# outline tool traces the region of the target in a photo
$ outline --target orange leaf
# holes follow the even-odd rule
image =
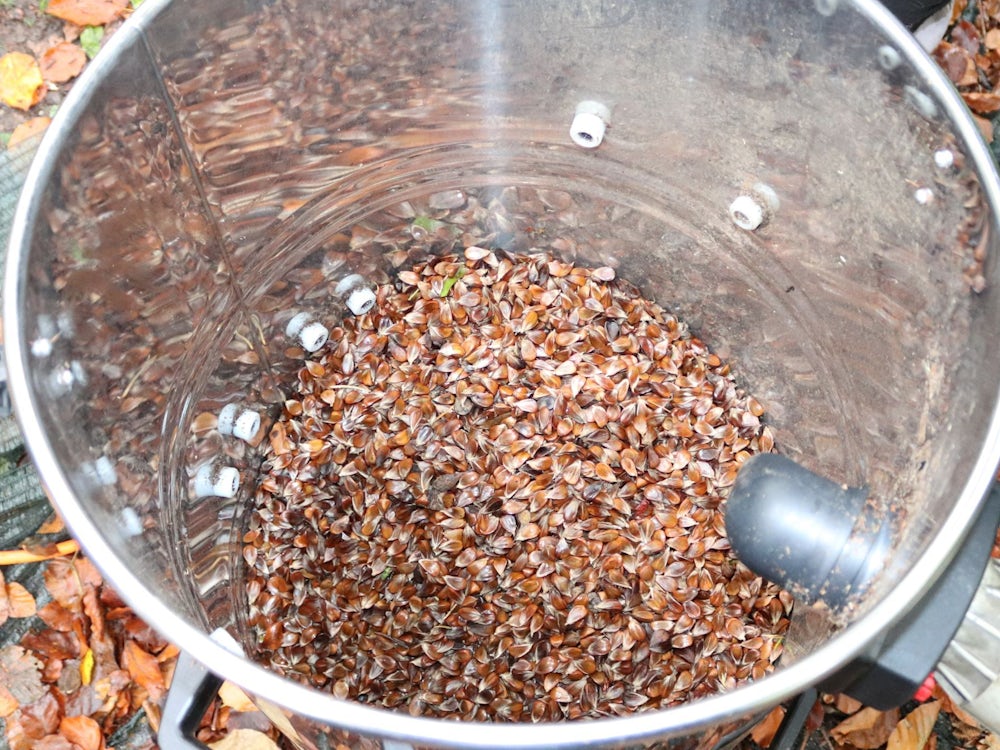
[[[67,42],[61,42],[43,52],[40,62],[40,68],[44,79],[54,83],[65,83],[80,74],[86,64],[87,58],[86,54],[80,46]]]
[[[128,5],[128,0],[51,0],[46,8],[46,13],[79,26],[101,26],[121,16]]]
[[[26,111],[39,102],[45,94],[45,86],[38,64],[32,56],[19,52],[9,52],[0,59],[0,99],[9,106]]]
[[[94,720],[86,716],[67,716],[60,721],[59,728],[60,734],[72,743],[79,746],[85,750],[101,750],[104,746],[103,737],[100,725]]]
[[[932,732],[942,704],[938,701],[933,701],[919,706],[899,722],[888,739],[887,750],[921,750],[925,745]]]
[[[0,685],[0,718],[7,718],[19,707],[20,703],[3,685]]]
[[[54,534],[63,531],[65,527],[61,518],[56,512],[53,512],[45,522],[40,526],[36,532],[38,534]]]
[[[36,613],[36,603],[32,594],[20,584],[16,582],[12,582],[6,585],[8,599],[10,606],[10,616],[16,618],[30,617]]]
[[[776,733],[785,715],[785,709],[781,706],[777,706],[758,724],[754,727],[751,733],[751,737],[756,744],[764,748],[768,748],[773,740]]]
[[[831,734],[836,741],[843,743],[848,743],[862,750],[874,750],[884,744],[897,724],[899,715],[898,709],[882,712],[870,707],[866,707],[843,721],[831,730]]]
[[[123,665],[128,671],[134,681],[149,692],[151,698],[155,701],[161,697],[165,689],[165,685],[159,663],[156,658],[145,651],[135,642],[130,640],[125,643]]]
[[[978,114],[987,114],[1000,110],[1000,94],[992,92],[970,92],[961,94],[969,108]]]

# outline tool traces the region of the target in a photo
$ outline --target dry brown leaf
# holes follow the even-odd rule
[[[848,715],[858,712],[863,706],[861,702],[845,694],[840,693],[836,696],[834,704],[838,711]]]
[[[102,26],[121,16],[128,6],[128,0],[51,0],[46,8],[46,13],[79,26]]]
[[[9,604],[9,612],[11,617],[16,618],[21,618],[33,616],[37,611],[35,599],[32,594],[19,583],[12,582],[6,585],[6,591]]]
[[[942,704],[938,701],[931,701],[916,708],[899,722],[889,737],[886,750],[921,750],[926,744],[932,732]]]
[[[1000,750],[1000,736],[997,735],[991,732],[984,737],[982,741],[987,749],[988,750]]]
[[[0,650],[0,684],[6,688],[14,699],[24,706],[41,699],[47,692],[46,688],[41,682],[41,673],[42,663],[20,646],[14,645],[9,645]]]
[[[20,704],[18,700],[0,683],[0,718],[6,718],[16,711]]]
[[[0,568],[0,626],[4,625],[10,614],[10,605],[7,594],[4,576]]]
[[[228,681],[224,681],[218,692],[219,697],[223,704],[238,712],[249,712],[258,710],[255,704],[252,703],[247,695],[242,689]]]
[[[123,665],[128,671],[133,680],[148,691],[152,700],[157,701],[164,694],[165,686],[159,663],[154,656],[145,651],[134,641],[126,641],[123,656]]]
[[[37,534],[54,534],[59,533],[65,530],[64,524],[61,518],[57,512],[53,512],[40,527],[36,531]]]
[[[989,49],[994,50],[1000,48],[1000,28],[989,29],[984,38],[985,46]]]
[[[213,750],[279,750],[278,745],[265,734],[256,730],[246,729],[236,729],[228,734],[223,739],[208,745]]]
[[[40,68],[44,80],[56,83],[64,83],[78,76],[86,65],[87,57],[83,49],[78,45],[63,41],[46,50],[39,61]]]
[[[0,59],[0,99],[9,106],[26,111],[39,102],[45,94],[45,87],[40,69],[34,57],[20,52],[9,52]]]
[[[21,123],[14,129],[8,142],[8,149],[13,148],[22,142],[41,134],[48,126],[51,122],[51,118],[43,116],[31,118]],[[39,533],[52,533],[50,532],[44,532],[39,529]]]
[[[79,746],[85,750],[101,750],[104,746],[103,736],[100,725],[93,719],[86,716],[66,716],[60,721],[59,730],[60,734],[72,743]]]
[[[874,750],[881,747],[887,740],[898,722],[899,714],[898,709],[882,712],[870,707],[866,707],[843,721],[831,730],[831,735],[839,742],[848,743],[862,750]]]
[[[755,726],[751,732],[751,737],[756,744],[764,748],[769,747],[785,715],[785,709],[781,706],[777,706],[759,723]]]
[[[961,94],[966,103],[972,111],[978,114],[988,114],[1000,110],[1000,94],[993,92],[966,92]]]

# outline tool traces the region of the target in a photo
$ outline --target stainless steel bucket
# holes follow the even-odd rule
[[[552,3],[344,0],[146,1],[72,91],[41,147],[14,222],[5,287],[5,346],[15,407],[51,498],[96,564],[135,610],[208,670],[247,689],[300,748],[328,747],[337,742],[486,747],[664,746],[706,748],[724,745],[777,703],[845,676],[866,655],[876,658],[950,567],[984,510],[1000,456],[997,411],[1000,315],[995,248],[1000,184],[990,155],[954,89],[901,26],[874,1],[664,3],[640,0]],[[577,262],[612,266],[722,351],[765,404],[782,453],[838,483],[867,486],[892,543],[865,592],[842,607],[799,604],[781,665],[772,675],[729,692],[662,711],[578,723],[517,725],[433,721],[340,700],[263,669],[217,633],[248,645],[240,544],[262,441],[304,353],[287,334],[290,319],[305,312],[328,331],[346,311],[336,284],[353,273],[373,282],[391,278],[414,237],[392,232],[407,211],[431,211],[442,195],[501,201],[514,214],[538,191],[565,191],[578,207],[572,215],[542,209],[547,228],[571,236]],[[216,414],[233,403],[263,420],[249,443],[209,427],[198,415]],[[501,231],[529,243],[524,222]],[[964,576],[973,589],[984,561]]]

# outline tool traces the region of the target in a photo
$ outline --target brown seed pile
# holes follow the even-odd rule
[[[461,256],[432,259],[377,290],[377,309],[332,331],[331,343],[299,371],[297,389],[273,429],[244,550],[248,571],[249,624],[257,634],[261,659],[280,671],[328,688],[337,696],[430,716],[504,721],[576,719],[660,708],[729,688],[766,673],[780,653],[791,599],[732,559],[720,508],[743,460],[774,445],[759,403],[739,390],[726,365],[672,316],[644,298],[610,268],[581,269],[544,254],[516,255],[470,246]]]

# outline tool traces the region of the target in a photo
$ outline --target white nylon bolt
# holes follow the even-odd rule
[[[780,201],[776,192],[769,185],[762,183],[755,183],[749,193],[739,196],[730,204],[729,211],[730,218],[738,227],[747,231],[753,231],[767,222],[780,207]]]
[[[355,288],[349,293],[346,303],[351,313],[357,316],[363,315],[374,308],[376,301],[376,296],[373,290],[365,286]]]
[[[233,498],[238,492],[240,485],[240,472],[234,467],[228,466],[216,466],[212,464],[207,464],[198,469],[195,476],[194,483],[195,495],[200,498],[208,497]]]
[[[904,88],[904,97],[921,115],[927,119],[934,119],[937,115],[938,111],[937,106],[932,98],[927,94],[912,85],[906,85]]]
[[[31,352],[33,356],[40,358],[48,357],[52,351],[52,340],[48,338],[39,338],[31,341]]]
[[[940,169],[945,170],[949,169],[955,165],[955,155],[950,149],[944,148],[935,151],[934,156],[935,165]]]
[[[815,7],[817,11],[821,15],[829,17],[833,15],[837,8],[838,4],[838,0],[815,0]]]
[[[291,338],[295,338],[306,351],[312,353],[321,348],[329,338],[329,332],[327,328],[313,319],[312,313],[302,312],[293,317],[286,326],[286,335]]]
[[[732,202],[729,208],[729,213],[732,220],[739,228],[749,231],[755,230],[763,224],[765,215],[764,208],[755,198],[749,195],[741,195]]]
[[[118,479],[117,472],[114,464],[108,456],[102,455],[93,462],[92,467],[94,475],[100,483],[105,486],[111,486],[117,483]]]
[[[893,70],[901,64],[902,60],[901,56],[895,48],[889,45],[881,45],[877,52],[877,57],[879,64],[884,70],[889,71]]]
[[[243,408],[238,404],[232,403],[222,408],[218,415],[217,429],[220,434],[226,436],[230,435],[246,442],[251,441],[260,429],[261,419],[260,414],[251,409]]]
[[[120,512],[120,516],[124,532],[126,536],[133,537],[141,535],[143,531],[143,523],[134,509],[126,505]]]
[[[599,147],[603,140],[611,115],[609,108],[599,102],[587,100],[579,103],[576,108],[570,131],[571,140],[579,146],[590,149]]]

